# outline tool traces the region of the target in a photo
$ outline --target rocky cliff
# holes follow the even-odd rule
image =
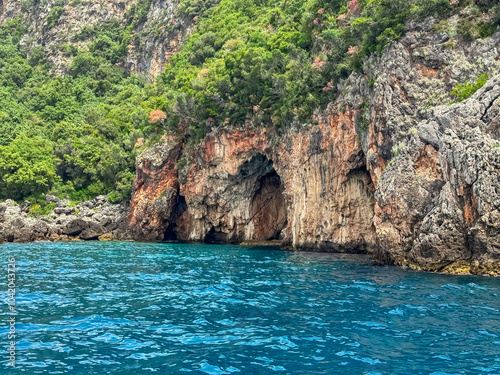
[[[137,235],[147,240],[179,239],[193,241],[220,242],[239,242],[249,240],[261,240],[282,239],[285,246],[315,249],[336,249],[340,251],[372,251],[376,241],[373,224],[374,188],[369,174],[364,165],[363,153],[351,113],[335,114],[318,117],[319,125],[280,137],[264,129],[218,130],[206,137],[199,148],[185,151],[176,139],[168,139],[139,158],[130,221],[139,230]],[[179,171],[182,162],[189,163]],[[173,212],[177,220],[169,219]],[[175,213],[179,208],[183,212]]]
[[[354,73],[341,85],[343,95],[313,119],[313,124],[296,124],[294,130],[281,134],[249,124],[240,128],[213,130],[198,147],[185,147],[181,138],[167,137],[139,158],[129,221],[135,238],[154,241],[178,239],[187,241],[226,242],[279,239],[285,248],[353,252],[373,252],[378,262],[429,270],[498,274],[500,270],[500,170],[499,123],[500,81],[497,77],[500,66],[500,34],[468,43],[454,43],[446,32],[436,32],[436,22],[432,20],[409,24],[407,36],[385,50],[381,56],[374,56],[364,63],[363,73]],[[491,78],[484,87],[468,100],[450,105],[449,91],[457,84],[474,79],[486,72]],[[446,21],[452,25],[458,23],[458,16]]]
[[[85,49],[93,38],[84,34],[94,27],[98,27],[112,20],[118,20],[123,27],[132,26],[133,30],[124,63],[129,70],[154,78],[161,72],[171,56],[177,53],[183,40],[190,32],[196,20],[176,13],[180,0],[124,0],[102,1],[80,1],[58,0],[41,1],[35,0],[20,1],[2,0],[0,4],[0,22],[20,16],[27,28],[27,32],[22,42],[29,55],[35,46],[43,46],[48,54],[47,58],[54,65],[53,74],[67,74],[73,57],[67,54],[62,47],[65,44]],[[142,7],[144,14],[134,14],[134,8]]]
[[[176,240],[224,243],[277,240],[286,249],[373,253],[378,262],[428,270],[461,273],[500,274],[500,33],[481,39],[467,40],[456,37],[455,29],[466,15],[456,15],[446,20],[409,21],[405,36],[364,61],[361,71],[352,73],[338,85],[341,95],[324,110],[318,110],[309,123],[296,121],[284,131],[263,126],[257,121],[214,128],[198,143],[187,142],[184,132],[169,133],[137,159],[131,206],[109,204],[99,201],[81,204],[77,218],[71,208],[60,202],[49,218],[35,219],[21,206],[9,201],[0,206],[3,219],[0,235],[1,241],[23,241],[66,238],[95,239],[100,237],[152,241]],[[71,61],[58,46],[71,41],[85,29],[115,18],[133,30],[124,62],[129,70],[156,76],[197,23],[197,17],[179,16],[177,0],[78,2],[67,3],[57,18],[50,16],[61,1],[0,1],[0,20],[16,16],[24,5],[33,11],[24,13],[28,32],[23,40],[28,51],[36,45],[46,45],[57,74],[66,72]],[[453,104],[450,93],[456,85],[474,81],[485,73],[490,79],[470,98]],[[134,7],[143,7],[142,17],[129,19]],[[81,37],[77,43],[83,49],[88,41]],[[104,207],[105,214],[95,214],[95,207]]]

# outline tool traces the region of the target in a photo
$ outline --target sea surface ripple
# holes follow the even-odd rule
[[[368,375],[419,374],[441,375],[462,374],[500,374],[500,279],[482,277],[441,275],[377,266],[366,256],[335,254],[286,252],[270,248],[209,245],[80,242],[62,243],[5,244],[0,247],[6,277],[1,277],[0,374],[184,374],[364,374]],[[17,267],[17,368],[8,368],[8,350],[7,261],[15,256]]]

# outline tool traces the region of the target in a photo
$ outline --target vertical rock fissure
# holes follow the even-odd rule
[[[176,201],[172,209],[171,214],[168,220],[168,225],[165,230],[164,234],[164,238],[163,240],[167,242],[179,240],[177,229],[177,221],[187,209],[186,201],[184,196],[183,196],[178,193],[176,199]]]

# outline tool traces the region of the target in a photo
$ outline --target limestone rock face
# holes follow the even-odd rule
[[[195,23],[194,19],[187,19],[176,15],[176,10],[180,3],[180,0],[152,0],[146,21],[137,28],[136,34],[141,35],[140,43],[130,49],[125,62],[128,69],[135,72],[148,75],[153,78],[163,71],[170,58],[177,53],[188,35],[190,34]]]
[[[370,111],[364,114],[368,129],[359,132],[366,157],[366,164],[376,188],[375,223],[378,247],[376,257],[380,262],[430,270],[498,274],[500,270],[498,251],[498,212],[499,166],[498,162],[499,118],[499,78],[500,67],[499,50],[500,34],[468,43],[459,43],[452,49],[446,47],[447,35],[440,43],[436,43],[436,33],[432,29],[432,19],[420,24],[410,24],[408,34],[398,42],[387,48],[382,56],[369,59],[364,65],[364,74],[353,74],[343,85],[348,94],[339,100],[347,106],[362,102],[370,103]],[[471,98],[463,102],[449,105],[453,99],[449,94],[455,85],[474,81],[482,73],[488,73],[491,80]],[[452,26],[459,20],[456,16],[447,21]],[[366,84],[368,77],[373,77],[372,86]]]
[[[182,143],[172,138],[165,138],[157,145],[143,153],[137,160],[137,171],[133,189],[134,193],[131,203],[131,210],[128,216],[128,222],[132,238],[150,241],[160,241],[164,239],[164,232],[169,225],[169,221],[178,198],[179,187],[177,165],[182,148]]]
[[[107,233],[106,229],[101,225],[94,222],[78,218],[71,221],[63,228],[62,233],[69,236],[78,236],[84,240],[89,240],[96,239],[103,234]]]
[[[340,98],[314,117],[313,124],[296,124],[287,133],[278,135],[271,130],[248,124],[239,128],[212,130],[199,145],[173,150],[172,145],[163,145],[163,151],[168,160],[153,162],[162,154],[160,149],[146,152],[137,164],[136,191],[140,204],[133,204],[129,218],[149,216],[155,218],[143,228],[153,225],[154,238],[214,242],[232,242],[279,239],[285,248],[359,252],[373,252],[380,263],[402,265],[421,269],[459,273],[466,272],[500,274],[500,177],[499,173],[500,131],[500,49],[500,33],[471,42],[452,41],[448,34],[435,31],[433,18],[421,23],[410,23],[405,37],[365,61],[362,73],[354,73],[339,85]],[[482,73],[490,74],[487,84],[472,97],[460,103],[450,104],[454,98],[449,94],[455,85],[474,81]],[[170,187],[162,205],[155,202],[166,186]],[[452,28],[459,19],[456,15],[447,21]]]
[[[208,135],[196,149],[179,151],[179,146],[160,145],[142,155],[138,162],[134,196],[129,217],[131,225],[137,228],[138,217],[149,222],[143,226],[155,232],[150,239],[175,239],[193,241],[236,243],[249,240],[264,240],[281,239],[284,246],[292,248],[316,249],[361,252],[372,251],[376,243],[375,229],[373,223],[374,191],[368,171],[364,167],[364,156],[355,127],[355,113],[339,114],[333,107],[318,118],[318,125],[279,137],[271,131],[264,129],[217,130]],[[181,179],[175,166],[181,157],[190,157],[189,167]],[[162,191],[167,191],[164,198],[160,197]],[[163,149],[165,160],[159,155]],[[180,189],[176,198],[176,186]],[[159,196],[163,203],[157,204]]]
[[[37,45],[43,45],[48,54],[48,58],[55,66],[53,73],[59,75],[67,73],[73,57],[65,56],[61,47],[64,43],[75,44],[82,49],[88,44],[91,40],[78,40],[77,36],[86,28],[101,25],[113,19],[117,19],[125,23],[127,11],[140,0],[126,0],[67,2],[64,6],[64,12],[52,27],[47,26],[47,17],[50,12],[57,4],[56,0],[37,1],[29,3],[16,0],[0,0],[0,22],[19,16],[23,16],[23,22],[27,27],[28,32],[22,42],[25,46],[28,52]],[[132,38],[125,61],[125,67],[130,70],[153,78],[163,71],[164,66],[172,55],[178,52],[182,43],[191,31],[195,21],[184,17],[179,17],[175,12],[180,2],[179,0],[152,0],[146,19],[137,26],[134,31],[136,38]],[[30,4],[28,8],[24,8],[26,4]]]
[[[490,136],[498,133],[498,122],[491,124],[500,103],[500,79],[490,81],[471,98],[462,103],[434,108],[429,119],[418,125],[419,129],[431,129],[438,135],[436,149],[427,142],[427,132],[416,134],[383,173],[377,189],[377,214],[375,222],[381,247],[379,259],[420,268],[453,271],[457,269],[483,273],[496,273],[500,268],[500,145],[499,138]]]
[[[76,239],[83,240],[96,240],[100,238],[108,239],[125,239],[129,237],[126,231],[125,219],[129,210],[128,206],[123,204],[113,204],[107,201],[108,196],[99,196],[90,201],[83,202],[74,207],[67,207],[65,202],[53,196],[47,195],[46,199],[48,203],[54,203],[58,205],[46,216],[36,216],[31,211],[29,201],[19,205],[10,199],[0,204],[0,243],[9,242],[20,242],[70,240]]]

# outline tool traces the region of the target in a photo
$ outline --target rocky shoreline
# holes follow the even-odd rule
[[[131,208],[125,204],[113,204],[108,201],[108,196],[99,196],[92,200],[79,203],[73,207],[68,205],[67,201],[61,200],[54,196],[47,195],[47,204],[53,203],[57,204],[47,216],[34,217],[29,207],[29,202],[18,204],[11,200],[0,203],[0,244],[9,242],[20,243],[27,243],[39,241],[146,241],[130,223],[128,217]],[[404,267],[450,274],[475,274],[487,276],[500,276],[499,272],[494,267],[489,269],[479,262],[458,261],[449,266],[439,269],[432,269],[410,265],[400,264]],[[350,253],[345,249],[341,250],[325,247],[307,246],[294,248],[285,244],[280,240],[247,240],[237,244],[244,246],[265,246],[289,250]],[[362,251],[356,252],[371,255],[376,263],[383,265],[395,265],[395,263],[384,259],[380,248],[378,253]]]
[[[73,207],[68,205],[68,201],[47,194],[46,203],[56,205],[48,215],[38,216],[30,210],[30,202],[18,204],[10,199],[0,204],[0,243],[11,242],[23,243],[37,241],[59,241],[82,240],[93,240],[108,241],[118,239],[125,239],[125,220],[128,213],[128,207],[123,204],[113,204],[108,201],[108,196],[99,196],[90,201],[82,202]]]

